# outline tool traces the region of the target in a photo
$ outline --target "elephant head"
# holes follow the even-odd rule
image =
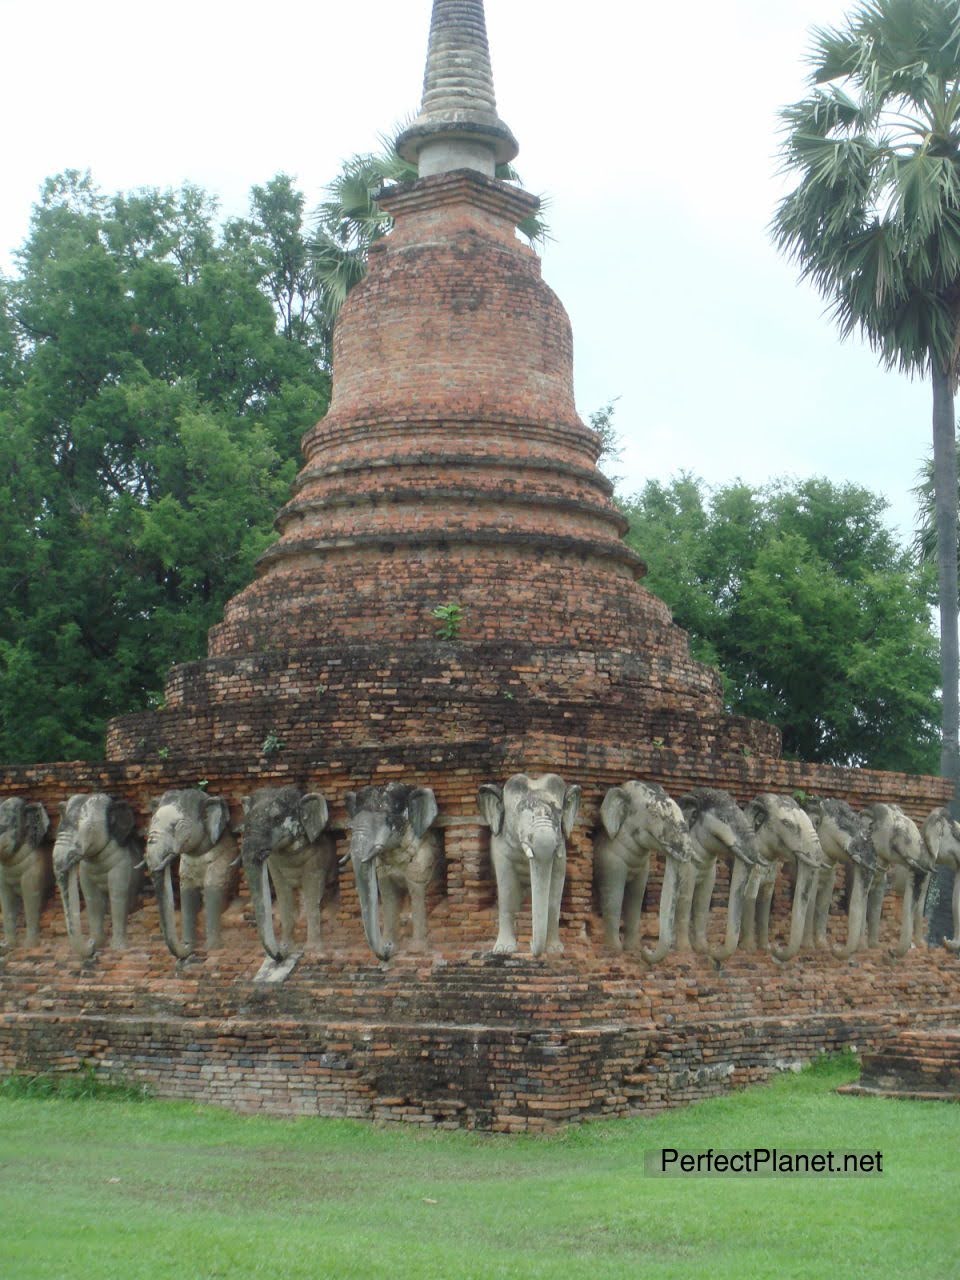
[[[756,797],[746,809],[745,816],[753,830],[759,854],[767,863],[790,862],[796,866],[796,881],[794,890],[789,940],[785,948],[770,948],[774,958],[781,961],[791,960],[797,953],[803,942],[807,916],[818,873],[824,864],[823,854],[813,825],[808,815],[794,799],[767,793]]]
[[[437,817],[438,809],[433,789],[393,782],[382,787],[370,786],[346,794],[345,801],[351,832],[349,854],[355,876],[365,935],[372,950],[379,959],[387,961],[393,953],[393,943],[384,938],[380,930],[377,867],[378,860],[405,845],[422,840]]]
[[[531,891],[532,930],[531,951],[534,956],[562,949],[559,937],[559,913],[566,866],[566,840],[571,834],[579,808],[581,788],[567,785],[558,775],[548,773],[535,778],[515,773],[504,785],[484,784],[477,793],[480,811],[491,830],[491,854],[497,879],[500,926],[495,951],[512,951],[516,948],[515,921],[524,884],[529,880]]]
[[[86,959],[96,950],[96,938],[84,938],[80,918],[79,869],[81,861],[92,861],[107,850],[109,845],[126,846],[134,835],[136,824],[135,812],[125,800],[116,799],[104,793],[74,795],[59,805],[60,819],[53,851],[54,872],[63,899],[69,942],[76,955]]]
[[[202,856],[218,844],[229,828],[229,808],[225,799],[209,796],[199,789],[169,790],[157,802],[150,824],[146,846],[147,868],[153,880],[159,908],[161,929],[169,950],[179,959],[186,959],[195,949],[192,939],[186,937],[182,940],[178,937],[171,873],[171,865],[177,858]]]
[[[601,805],[600,818],[604,833],[622,852],[620,859],[609,846],[597,852],[601,897],[606,921],[618,928],[620,904],[625,896],[624,874],[640,869],[640,877],[635,879],[627,898],[627,946],[639,945],[639,919],[650,854],[656,851],[666,858],[660,901],[658,945],[652,950],[640,946],[641,957],[649,964],[659,963],[673,947],[681,868],[690,863],[695,853],[681,809],[659,785],[631,781],[607,790]]]
[[[19,796],[0,800],[0,908],[2,912],[4,945],[15,946],[18,900],[22,900],[28,947],[39,942],[39,925],[44,893],[49,883],[49,861],[41,846],[49,827],[49,817],[41,804],[29,802]]]
[[[864,811],[866,830],[877,855],[878,869],[890,869],[903,888],[903,903],[900,940],[893,952],[898,956],[904,956],[914,943],[916,933],[922,924],[922,909],[927,887],[935,862],[935,857],[924,842],[917,826],[899,806],[878,802],[867,807]],[[877,918],[871,923],[875,936],[879,922]],[[875,908],[879,913],[879,900]]]
[[[328,805],[322,793],[302,794],[295,786],[280,788],[262,788],[243,800],[244,824],[242,843],[242,860],[250,891],[260,941],[267,955],[278,962],[286,958],[287,948],[279,945],[275,936],[267,860],[272,854],[296,856],[318,841],[328,822]]]
[[[19,797],[12,797],[0,802],[0,864],[8,863],[23,846],[35,848],[42,844],[50,825],[49,818],[42,804],[29,802]]]
[[[722,948],[708,952],[717,965],[730,958],[739,946],[745,900],[755,901],[759,884],[758,869],[767,865],[759,852],[753,831],[742,810],[728,793],[714,788],[698,788],[680,799],[679,804],[694,843],[702,850],[705,858],[715,860],[719,857],[731,862],[725,939]],[[692,906],[695,918],[695,932],[705,943],[706,923],[710,905],[708,893],[698,894],[696,886],[694,890]]]
[[[925,821],[922,832],[924,841],[930,853],[938,863],[954,871],[952,910],[954,938],[943,938],[943,945],[953,953],[960,952],[960,824],[950,817],[946,809],[938,807],[930,813]]]
[[[844,862],[851,868],[852,880],[848,910],[847,940],[844,946],[830,948],[838,958],[850,958],[861,945],[865,926],[868,896],[876,870],[877,856],[863,820],[844,800],[810,797],[803,803],[817,833],[823,853],[830,864]],[[833,882],[832,874],[829,879],[829,893],[827,902],[818,901],[817,908],[824,932]]]

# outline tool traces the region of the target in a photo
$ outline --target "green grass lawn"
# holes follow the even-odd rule
[[[856,1071],[841,1059],[764,1087],[651,1118],[591,1124],[549,1138],[500,1138],[379,1128],[340,1121],[247,1118],[189,1104],[23,1097],[0,1093],[0,1276],[5,1280],[138,1280],[227,1277],[485,1280],[502,1277],[606,1280],[627,1277],[728,1279],[955,1280],[960,1276],[960,1105],[837,1097],[831,1090]],[[644,1176],[643,1151],[663,1147],[882,1150],[883,1177],[671,1179]]]

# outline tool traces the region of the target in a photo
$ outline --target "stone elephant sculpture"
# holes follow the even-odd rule
[[[935,859],[926,845],[917,826],[899,806],[877,802],[863,810],[867,833],[876,853],[877,869],[868,897],[867,916],[868,946],[878,947],[883,898],[888,887],[892,886],[902,897],[900,941],[893,951],[898,956],[904,956],[910,948],[923,942],[923,910]]]
[[[411,951],[423,951],[427,945],[426,892],[442,867],[438,833],[430,830],[439,812],[433,790],[429,788],[393,782],[381,787],[369,786],[346,794],[345,801],[350,827],[349,856],[355,875],[365,936],[375,956],[387,961],[395,952],[400,903],[405,890],[410,896],[412,923]],[[378,910],[382,900],[383,926],[381,930]]]
[[[88,957],[105,943],[105,918],[108,902],[111,918],[111,947],[117,949],[125,948],[127,920],[136,903],[142,881],[142,845],[136,833],[136,817],[129,803],[102,793],[76,794],[60,804],[60,819],[53,851],[54,872],[63,902],[70,945],[78,956]],[[80,915],[80,889],[86,906],[90,929],[90,938],[83,937]]]
[[[235,895],[238,882],[236,841],[230,829],[229,807],[224,799],[210,796],[198,788],[167,791],[156,803],[149,827],[146,848],[146,865],[155,885],[162,933],[170,952],[179,959],[185,959],[197,950],[197,923],[201,905],[204,913],[207,950],[215,950],[221,947],[221,914]],[[178,936],[171,873],[172,864],[179,859],[182,924],[183,940]]]
[[[754,913],[760,882],[760,872],[769,868],[758,852],[753,831],[742,810],[728,793],[712,788],[698,788],[678,801],[688,827],[694,850],[694,857],[684,869],[677,914],[678,947],[683,949],[690,945],[689,931],[692,926],[692,945],[697,952],[709,954],[717,964],[729,959],[739,945],[745,905]],[[719,950],[710,951],[706,932],[719,857],[730,864],[730,882],[724,943]]]
[[[44,899],[53,883],[52,867],[49,851],[42,846],[51,822],[42,804],[27,801],[20,797],[10,797],[0,802],[0,905],[2,909],[5,946],[16,946],[16,925],[19,901],[23,901],[26,947],[37,946],[40,935],[40,915]]]
[[[825,861],[815,830],[809,816],[793,798],[766,793],[754,798],[745,810],[745,816],[754,833],[759,856],[768,865],[759,871],[760,882],[754,911],[746,911],[743,926],[744,946],[767,950],[779,961],[787,961],[795,957],[803,944],[807,918],[819,874]],[[777,871],[781,864],[788,864],[795,870],[795,875],[788,944],[782,948],[770,945],[769,918]]]
[[[960,953],[960,824],[950,817],[946,809],[938,807],[930,813],[924,823],[922,834],[928,850],[938,863],[954,871],[952,904],[953,938],[944,938],[943,943],[950,952]]]
[[[306,951],[317,954],[321,949],[320,906],[326,886],[336,874],[336,857],[333,837],[324,833],[328,820],[328,807],[322,793],[303,794],[296,787],[262,788],[243,800],[244,822],[241,844],[243,865],[248,883],[260,940],[266,954],[279,963],[292,952],[295,918],[295,893],[299,891],[306,921]],[[274,932],[270,885],[272,880],[282,924],[279,945]]]
[[[827,923],[839,869],[842,865],[848,868],[850,888],[846,944],[830,948],[838,958],[849,958],[862,944],[869,892],[877,870],[877,856],[864,821],[844,800],[811,797],[805,801],[804,806],[817,832],[824,858],[824,866],[818,871],[812,912],[808,912],[805,945],[828,948]]]
[[[637,949],[648,964],[659,963],[673,947],[681,871],[692,862],[694,851],[681,809],[659,785],[630,781],[607,790],[600,807],[601,828],[594,842],[594,875],[600,898],[605,945],[609,950]],[[664,874],[660,900],[658,945],[652,950],[640,946],[640,931],[643,901],[652,857],[655,853],[664,856]],[[621,914],[623,919],[623,944],[620,938]]]
[[[566,840],[571,833],[579,810],[581,787],[568,785],[556,774],[548,773],[535,778],[522,773],[511,776],[503,785],[485,784],[478,791],[479,811],[491,829],[491,855],[498,893],[498,934],[493,949],[497,953],[512,953],[517,949],[516,922],[526,887],[530,885],[532,923],[531,952],[535,957],[564,950],[559,935],[560,908],[566,869]]]

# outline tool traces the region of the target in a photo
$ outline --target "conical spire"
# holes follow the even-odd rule
[[[413,123],[397,138],[397,150],[403,158],[418,165],[420,177],[466,168],[475,169],[493,178],[496,164],[514,159],[519,149],[511,132],[497,114],[486,29],[483,0],[434,0],[421,111]]]

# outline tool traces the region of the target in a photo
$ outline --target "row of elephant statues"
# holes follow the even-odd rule
[[[779,961],[793,958],[803,946],[827,948],[827,923],[839,870],[847,867],[849,888],[845,942],[830,949],[842,957],[878,943],[882,901],[889,888],[903,896],[898,955],[922,943],[923,909],[932,873],[938,861],[954,871],[952,952],[960,951],[960,827],[943,808],[933,810],[920,829],[897,805],[876,802],[858,814],[843,800],[759,795],[742,809],[728,793],[703,786],[675,801],[659,785],[633,780],[611,787],[602,799],[593,849],[593,871],[608,951],[633,950],[653,965],[673,950],[693,949],[721,963],[738,949],[769,950]],[[320,908],[326,887],[336,878],[337,860],[325,797],[289,786],[259,789],[243,801],[244,823],[234,831],[227,801],[197,788],[166,791],[155,803],[144,843],[131,804],[103,793],[77,794],[62,803],[51,859],[45,844],[51,822],[43,806],[16,796],[0,801],[0,894],[6,946],[14,946],[19,905],[23,902],[27,945],[37,945],[43,899],[54,878],[60,890],[70,945],[83,957],[106,944],[108,910],[113,947],[125,946],[127,917],[135,905],[145,871],[153,879],[164,941],[181,960],[196,951],[201,909],[208,951],[221,946],[221,914],[236,891],[241,864],[247,879],[260,942],[267,956],[278,962],[292,954],[299,892],[310,953],[322,950]],[[559,928],[568,839],[577,820],[582,790],[551,773],[535,777],[517,773],[502,784],[481,785],[477,806],[491,833],[490,850],[499,901],[495,953],[515,951],[517,922],[528,891],[531,899],[531,949],[534,955],[562,951]],[[365,936],[376,957],[387,960],[395,951],[401,903],[409,896],[413,950],[427,947],[427,891],[443,865],[436,798],[431,788],[395,782],[346,793],[350,851]],[[779,867],[793,873],[789,939],[783,948],[771,944],[769,916]],[[653,859],[663,860],[657,943],[651,949],[640,941],[644,900]],[[719,861],[730,869],[724,942],[712,948],[706,933]],[[171,870],[179,862],[181,922],[178,928]],[[274,926],[273,896],[281,922],[279,940]],[[83,931],[80,895],[86,906],[88,934]]]

